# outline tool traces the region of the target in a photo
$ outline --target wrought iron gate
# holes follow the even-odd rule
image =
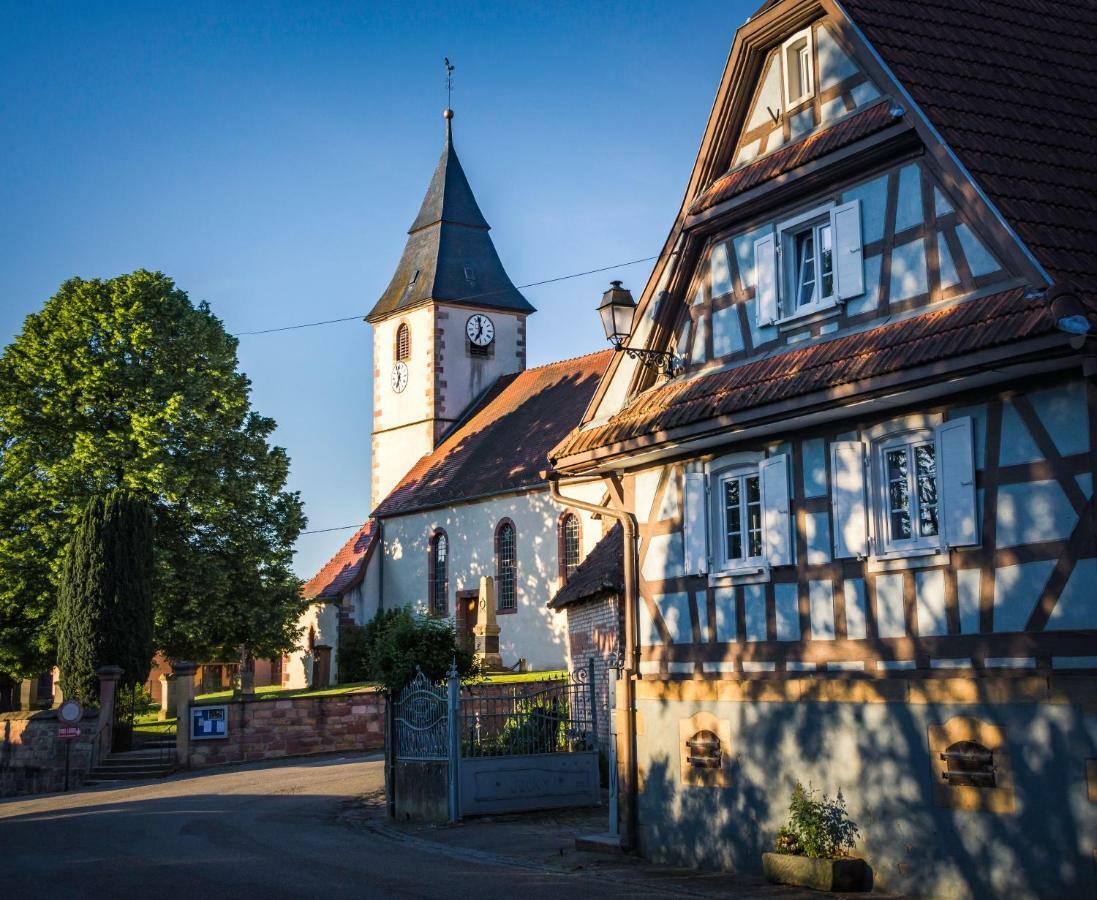
[[[445,684],[434,684],[420,671],[392,702],[394,813],[430,818],[456,820],[465,815],[514,812],[570,806],[596,805],[600,802],[599,745],[599,707],[609,686],[604,679],[595,681],[593,665],[567,677],[533,686],[489,683],[462,688],[455,672],[451,672]]]
[[[448,699],[445,687],[432,683],[422,671],[418,670],[414,679],[402,689],[394,703],[395,741],[395,756],[398,761],[432,761],[449,759]]]

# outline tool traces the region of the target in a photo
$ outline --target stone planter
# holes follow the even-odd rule
[[[766,879],[772,883],[788,884],[817,890],[850,892],[865,890],[866,866],[864,860],[857,858],[819,859],[780,853],[763,853],[763,868]]]

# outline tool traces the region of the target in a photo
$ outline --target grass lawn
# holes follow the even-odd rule
[[[565,678],[567,674],[566,670],[548,670],[525,673],[502,673],[489,675],[484,678],[484,683],[505,683],[503,684],[530,682]]]
[[[256,698],[261,700],[272,699],[283,699],[302,695],[317,696],[335,695],[373,689],[377,686],[371,682],[359,682],[332,686],[318,690],[308,688],[284,689],[274,685],[255,688]],[[195,697],[195,703],[209,703],[231,699],[234,691],[230,690],[202,694]]]

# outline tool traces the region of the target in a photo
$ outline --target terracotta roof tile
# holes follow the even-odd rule
[[[618,523],[602,538],[587,557],[573,573],[566,583],[547,604],[550,609],[561,609],[571,604],[590,598],[607,591],[624,592],[624,547],[622,526]]]
[[[372,519],[365,523],[323,567],[302,587],[302,594],[309,599],[338,599],[348,590],[358,584],[364,575],[364,569],[377,538],[377,530]]]
[[[487,495],[531,487],[543,483],[539,473],[548,466],[547,454],[580,420],[614,352],[609,350],[558,362],[499,379],[465,421],[417,463],[373,513],[378,517],[398,515],[426,508],[456,503]]]
[[[1097,296],[1097,169],[1092,150],[1097,137],[1097,109],[1090,100],[1097,91],[1097,57],[1092,36],[1097,33],[1097,5],[1089,0],[919,0],[841,0],[841,4],[1054,281],[1074,285],[1085,297]]]
[[[818,132],[747,165],[729,172],[717,180],[691,204],[689,214],[697,214],[717,204],[875,133],[900,120],[903,114],[892,107],[891,101],[885,99],[823,130]]]
[[[857,381],[949,359],[1047,334],[1054,330],[1047,299],[1024,299],[1020,290],[1011,290],[926,313],[865,331],[785,351],[731,368],[683,381],[671,382],[641,394],[603,425],[573,433],[551,453],[557,458],[814,393]]]

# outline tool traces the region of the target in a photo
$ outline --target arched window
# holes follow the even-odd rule
[[[396,340],[395,359],[398,361],[403,361],[408,359],[410,354],[410,331],[409,326],[405,323],[401,323],[397,329]]]
[[[516,610],[516,534],[514,525],[509,519],[505,519],[497,526],[495,539],[496,559],[496,577],[497,607],[500,612]]]
[[[580,524],[578,516],[569,512],[564,515],[560,522],[560,549],[561,575],[565,581],[569,579],[581,562],[581,535]]]
[[[448,608],[448,537],[444,531],[439,531],[433,537],[430,550],[429,583],[429,602],[431,615],[445,616]]]

